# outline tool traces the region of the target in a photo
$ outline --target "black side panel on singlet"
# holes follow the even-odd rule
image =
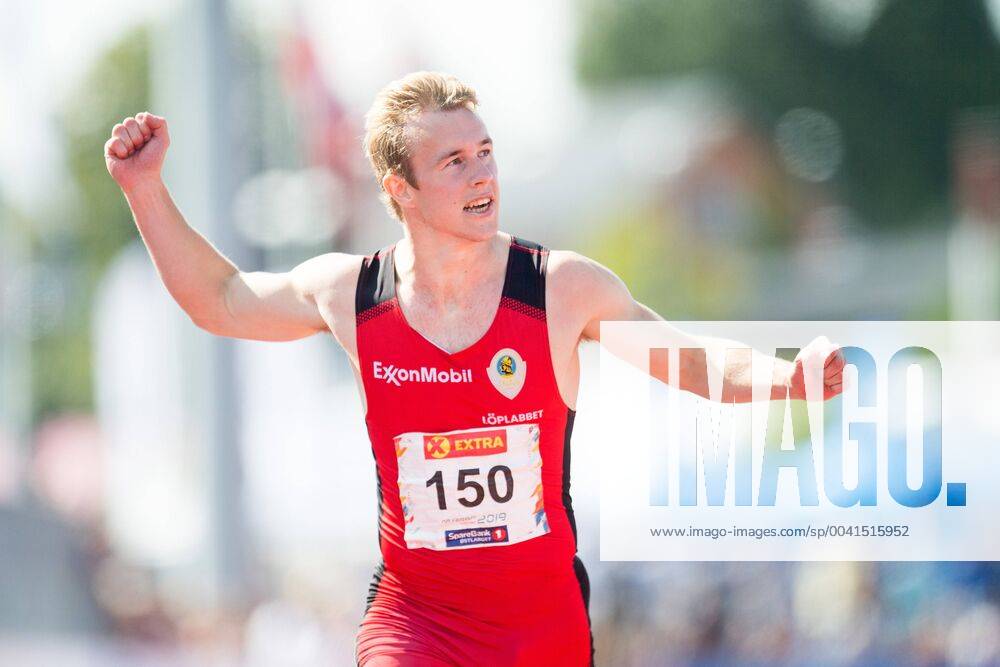
[[[508,271],[503,290],[503,296],[520,302],[543,312],[545,308],[545,271],[548,254],[543,252],[543,247],[536,243],[513,237],[510,252]]]
[[[393,258],[393,247],[380,249],[377,253],[364,258],[359,275],[356,293],[356,315],[360,315],[395,298],[395,280]]]
[[[574,556],[573,566],[574,572],[580,586],[581,594],[587,617],[590,639],[590,667],[595,667],[595,648],[593,635],[592,624],[589,612],[590,588],[590,583],[588,574],[582,561],[578,556]]]
[[[577,539],[577,528],[570,490],[571,446],[571,439],[576,413],[574,410],[567,409],[567,417],[564,435],[562,492],[562,500],[572,531],[575,543]]]
[[[379,563],[374,573],[372,581],[369,586],[369,589],[366,601],[365,614],[367,613],[374,602],[377,596],[381,581],[385,573],[385,565],[384,560]]]

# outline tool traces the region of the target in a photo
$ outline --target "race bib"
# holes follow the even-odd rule
[[[405,540],[408,548],[447,550],[514,544],[546,534],[549,530],[543,499],[539,429],[538,424],[521,424],[512,426],[483,428],[443,433],[407,432],[394,437],[398,468],[398,481],[405,523]]]

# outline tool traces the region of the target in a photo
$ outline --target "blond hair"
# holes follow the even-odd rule
[[[366,132],[363,142],[366,155],[370,162],[380,187],[385,174],[392,172],[400,174],[412,187],[417,187],[411,167],[407,131],[407,124],[423,111],[448,111],[464,107],[475,112],[478,102],[475,91],[451,75],[435,72],[414,72],[390,83],[380,91],[366,117]],[[383,189],[381,197],[390,211],[397,219],[402,220],[402,209]]]

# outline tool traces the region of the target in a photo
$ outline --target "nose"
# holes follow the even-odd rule
[[[491,162],[487,161],[477,161],[475,169],[471,175],[471,186],[477,188],[490,183],[495,179],[495,173]]]

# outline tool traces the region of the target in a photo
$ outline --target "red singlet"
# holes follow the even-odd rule
[[[501,301],[489,330],[472,346],[450,355],[408,326],[396,297],[393,246],[364,259],[358,282],[356,302],[358,356],[367,403],[366,421],[377,469],[381,563],[377,569],[356,643],[359,665],[383,655],[457,665],[586,667],[594,662],[588,610],[589,584],[584,566],[576,555],[576,530],[570,496],[570,436],[575,414],[561,399],[552,367],[545,310],[545,274],[548,251],[535,243],[512,239]]]

